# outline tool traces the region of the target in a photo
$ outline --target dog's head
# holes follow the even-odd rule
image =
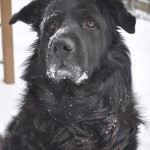
[[[103,59],[113,39],[113,34],[114,30],[117,34],[117,26],[121,27],[129,33],[134,33],[135,29],[135,18],[128,12],[126,10],[124,6],[120,0],[34,0],[20,11],[14,15],[10,21],[10,24],[13,24],[19,20],[32,25],[33,29],[38,33],[40,51],[37,55],[42,55],[42,57],[37,56],[38,59],[45,60],[45,63],[40,63],[46,65],[46,71],[44,72],[47,76],[47,77],[56,81],[60,81],[65,79],[69,79],[75,83],[79,84],[88,79],[89,79],[95,70],[100,68],[102,60],[103,55]]]

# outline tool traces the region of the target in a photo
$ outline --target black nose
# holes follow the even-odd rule
[[[52,45],[52,50],[54,54],[61,54],[59,55],[66,54],[70,54],[75,51],[75,45],[73,41],[71,39],[67,38],[60,38],[56,40],[55,40]]]

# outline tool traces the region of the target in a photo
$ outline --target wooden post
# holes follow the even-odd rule
[[[14,64],[13,51],[13,47],[12,32],[12,28],[13,27],[9,26],[9,21],[11,17],[11,0],[1,0],[1,16],[2,32],[2,42],[3,54],[4,70],[4,82],[9,84],[14,83]]]

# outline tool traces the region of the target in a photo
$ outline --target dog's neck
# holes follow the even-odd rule
[[[59,82],[57,82],[51,79],[44,79],[37,81],[39,82],[32,80],[34,81],[30,84],[32,85],[32,84],[36,85],[37,88],[46,90],[51,93],[53,94],[58,101],[62,101],[60,100],[63,99],[64,96],[80,98],[85,98],[94,96],[100,93],[101,90],[103,86],[103,83],[109,78],[111,71],[109,70],[103,69],[99,72],[101,73],[94,72],[92,76],[87,80],[81,84],[80,85],[76,84],[69,79],[66,79]],[[99,76],[96,76],[96,74],[99,74]]]
[[[97,116],[101,117],[101,115],[96,115],[102,112],[104,106],[103,101],[104,103],[103,96],[104,96],[102,92],[103,90],[104,83],[107,78],[109,78],[110,73],[108,71],[104,70],[102,70],[100,76],[98,77],[92,78],[88,81],[80,85],[75,84],[69,80],[65,80],[61,82],[58,83],[51,80],[47,81],[43,81],[38,84],[38,82],[34,82],[36,85],[37,96],[38,96],[40,101],[44,104],[47,110],[52,111],[54,111],[51,113],[57,113],[62,116],[67,117],[71,116],[69,117],[77,121],[83,120],[82,121],[98,120],[101,118],[97,118]],[[91,117],[90,114],[95,114]],[[57,110],[56,107],[60,107]],[[94,109],[95,113],[92,112]]]
[[[32,83],[30,89],[32,89],[32,84],[34,84],[33,88],[37,88],[31,91],[36,91],[37,98],[32,105],[37,109],[36,103],[40,103],[43,108],[44,112],[35,111],[38,113],[43,113],[40,116],[47,114],[47,120],[51,121],[51,118],[56,123],[61,124],[62,127],[65,126],[69,127],[73,125],[78,126],[85,124],[96,127],[94,126],[98,123],[102,130],[100,130],[102,134],[108,134],[115,126],[117,121],[116,114],[117,111],[125,111],[126,107],[124,100],[129,99],[130,93],[127,93],[126,89],[122,89],[125,87],[121,83],[116,81],[117,76],[116,76],[115,72],[106,70],[102,70],[99,77],[94,78],[87,82],[81,85],[75,85],[72,81],[68,80],[58,83],[51,80],[41,80]],[[102,125],[104,122],[108,124],[104,126]],[[121,88],[116,90],[116,86],[117,87]],[[108,89],[108,82],[110,83]]]

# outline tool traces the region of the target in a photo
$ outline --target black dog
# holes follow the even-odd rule
[[[136,108],[136,104],[132,89],[131,64],[129,56],[129,52],[123,41],[121,36],[117,30],[119,26],[129,33],[134,33],[136,20],[125,8],[120,0],[35,0],[12,17],[9,24],[14,24],[19,20],[32,25],[32,27],[37,33],[38,38],[32,47],[33,55],[27,60],[27,67],[25,72],[23,78],[28,84],[19,114],[13,120],[9,126],[3,144],[3,150],[136,150],[138,145],[137,139],[138,127],[142,122]]]

